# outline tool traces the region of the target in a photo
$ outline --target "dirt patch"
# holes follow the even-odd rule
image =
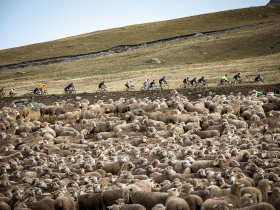
[[[83,99],[88,99],[92,105],[98,101],[98,100],[102,100],[106,102],[110,99],[117,100],[122,97],[123,98],[133,98],[137,99],[139,98],[144,99],[142,98],[156,99],[161,98],[165,96],[171,92],[171,90],[148,90],[146,91],[120,92],[91,93],[66,94],[61,95],[57,95],[53,94],[54,95],[40,96],[26,96],[10,98],[8,97],[0,98],[0,108],[6,105],[9,105],[12,101],[24,98],[30,99],[38,103],[42,103],[46,105],[50,105],[55,102],[59,102],[63,100],[67,101],[69,103],[73,103],[77,102],[76,97],[79,96]],[[276,84],[272,85],[254,85],[246,86],[248,85],[240,86],[216,87],[212,87],[204,88],[206,87],[197,88],[177,89],[178,93],[185,95],[190,101],[197,100],[199,94],[205,97],[209,94],[209,92],[215,93],[219,95],[223,94],[228,95],[232,93],[235,95],[239,93],[239,92],[244,95],[248,95],[248,92],[254,90],[261,91],[265,91],[270,90],[271,92],[273,88],[280,89],[280,84]]]

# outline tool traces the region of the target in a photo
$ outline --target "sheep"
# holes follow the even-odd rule
[[[179,193],[177,189],[176,188],[172,188],[168,190],[168,196],[169,196],[165,203],[166,209],[169,210],[179,209],[184,210],[188,210],[190,209],[188,203],[183,199],[178,197],[179,195]],[[175,196],[173,195],[175,192]]]
[[[116,205],[115,204],[111,206],[106,207],[111,210],[145,210],[147,209],[143,206],[139,204],[132,204]]]
[[[274,206],[276,210],[279,210],[280,208],[279,209],[280,201],[280,188],[278,187],[274,187],[276,188],[272,189],[271,196],[271,201],[270,203]]]
[[[201,131],[199,130],[200,128],[199,126],[199,129],[198,128],[194,128],[192,131],[192,133],[197,135],[202,139],[217,137],[220,137],[220,132],[217,130],[211,130]]]
[[[101,168],[105,171],[107,172],[105,173],[112,173],[113,175],[117,175],[122,169],[122,168],[127,161],[127,158],[123,157],[119,157],[119,158],[118,162],[115,162],[107,163]]]
[[[272,182],[267,179],[263,179],[258,182],[258,187],[256,188],[252,187],[248,187],[242,188],[241,193],[243,196],[246,193],[248,193],[252,195],[253,203],[264,202],[268,202],[268,191],[271,189],[270,184],[274,183]]]
[[[220,200],[224,200],[233,205],[233,208],[241,208],[241,201],[240,203],[241,195],[241,188],[242,186],[238,183],[233,183],[235,184],[231,185],[230,192],[230,194],[226,196],[223,196],[219,198],[213,198],[206,200],[203,204],[201,208],[201,210],[214,210],[214,206],[219,203]]]
[[[226,189],[220,189],[219,187],[215,186],[211,186],[206,190],[209,190],[210,195],[211,193],[211,198],[219,197],[229,195],[230,193],[230,188]]]
[[[53,204],[55,210],[75,210],[75,202],[73,198],[71,197],[63,196],[59,196],[61,197],[56,198]]]

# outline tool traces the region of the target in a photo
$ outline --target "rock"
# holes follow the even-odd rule
[[[75,100],[76,99],[77,100],[81,100],[81,97],[80,96],[76,96]]]
[[[45,106],[46,105],[42,103],[32,102],[33,107],[32,108],[31,110],[34,111],[40,111],[40,107]]]
[[[150,63],[156,63],[161,64],[161,61],[156,58],[152,58],[151,60],[150,58]]]
[[[277,15],[275,13],[271,13],[266,16],[268,17],[273,17]]]
[[[280,0],[270,0],[270,1],[267,5],[275,4],[279,4],[280,2]]]
[[[18,71],[17,74],[25,74],[27,72],[24,72]]]

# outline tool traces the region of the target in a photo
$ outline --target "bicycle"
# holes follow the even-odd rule
[[[14,94],[9,94],[11,98],[12,97],[13,97],[17,95],[17,93],[12,93]]]
[[[97,92],[95,93],[100,92],[108,92],[108,90],[106,88],[102,88],[95,91]]]
[[[243,84],[244,83],[242,78],[240,78],[236,83],[236,85],[241,84]],[[235,81],[232,81],[231,83],[233,86],[234,84],[235,86]]]
[[[0,97],[5,97],[5,95],[6,95],[4,91],[3,91],[1,92],[0,93]]]
[[[261,80],[257,82],[255,83],[257,84],[264,84],[266,83],[262,80]]]
[[[147,90],[156,90],[157,88],[157,86],[152,87],[148,86],[144,87],[146,86],[142,86],[140,89],[140,91]]]
[[[190,83],[184,83],[179,87],[182,88],[187,88],[191,86]]]
[[[47,90],[42,90],[40,94],[43,95],[47,95],[47,93],[48,95]]]
[[[123,89],[123,91],[135,91],[134,87],[130,86],[128,89],[126,88]]]
[[[164,82],[161,86],[160,85],[161,89],[169,89],[169,85],[165,83]]]
[[[67,94],[75,94],[76,92],[75,87],[73,87],[69,89],[64,92],[63,95],[64,93]]]
[[[201,83],[197,85],[200,87],[208,87],[208,84],[204,83]]]

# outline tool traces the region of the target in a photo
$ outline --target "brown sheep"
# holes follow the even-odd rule
[[[271,196],[271,204],[276,208],[274,209],[279,210],[280,208],[280,189],[279,187],[275,187],[277,188],[272,189]]]
[[[172,188],[168,190],[168,194],[169,196],[165,203],[166,209],[169,210],[179,209],[184,210],[190,210],[188,203],[183,199],[178,197],[179,195],[179,193],[177,189],[176,188]],[[170,193],[172,190],[174,194],[175,193],[176,193],[175,196],[171,196]]]
[[[203,204],[201,208],[201,210],[214,210],[214,206],[218,204],[221,200],[224,200],[233,205],[233,208],[241,208],[241,201],[240,203],[241,195],[241,188],[242,186],[238,183],[233,183],[235,184],[231,185],[230,192],[230,194],[226,196],[224,196],[217,198],[213,198],[206,200]]]
[[[58,103],[56,102],[51,106],[44,106],[40,107],[40,120],[42,120],[45,114],[46,116],[46,114],[49,115],[49,119],[52,120],[52,118],[55,114],[55,110],[58,106]]]
[[[73,198],[71,197],[65,196],[61,196],[57,198],[56,198],[53,204],[54,208],[54,210],[75,210],[75,202]]]

